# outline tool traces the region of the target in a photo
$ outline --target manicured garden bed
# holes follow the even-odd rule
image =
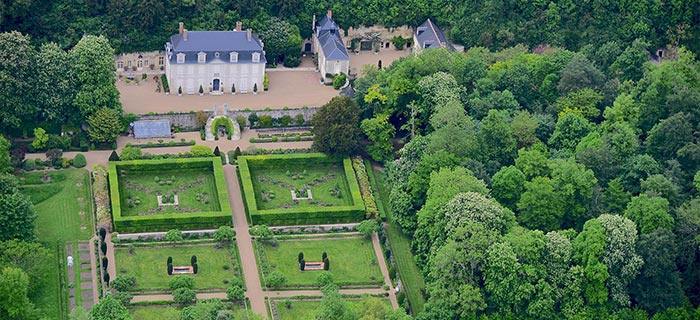
[[[122,232],[165,231],[171,229],[192,229],[213,228],[218,226],[231,224],[231,212],[220,157],[206,158],[120,161],[109,163],[110,190],[115,230]]]
[[[288,320],[309,319],[313,319],[321,304],[321,300],[291,300],[290,308],[287,308],[284,300],[273,300],[277,306],[278,314],[278,320]],[[391,308],[391,303],[389,299],[381,299],[381,301]],[[348,304],[356,304],[359,300],[350,300]]]
[[[275,271],[280,271],[287,277],[285,287],[301,287],[316,286],[316,277],[323,271],[300,271],[298,263],[298,253],[303,252],[306,262],[321,261],[323,252],[327,253],[329,261],[329,270],[333,275],[334,283],[344,286],[353,285],[380,285],[384,283],[372,243],[368,238],[346,237],[344,238],[333,238],[289,240],[278,241],[277,247],[272,247],[269,243],[258,244],[263,246],[264,256],[260,258],[266,260],[259,263],[267,266],[267,270],[263,269],[264,274]]]
[[[119,274],[136,276],[137,286],[133,289],[137,291],[158,290],[168,290],[168,282],[171,277],[167,273],[167,257],[173,257],[173,266],[189,266],[192,254],[197,256],[198,271],[197,275],[191,275],[195,280],[194,290],[210,289],[214,288],[225,289],[228,285],[224,281],[231,281],[240,270],[240,264],[235,253],[235,245],[225,246],[219,249],[214,243],[207,244],[190,245],[184,244],[143,246],[119,246],[115,248],[116,269]]]
[[[360,221],[364,216],[364,208],[355,176],[349,159],[334,159],[321,154],[291,154],[287,155],[244,156],[238,158],[240,176],[247,209],[253,224],[282,225],[291,225],[337,223]]]

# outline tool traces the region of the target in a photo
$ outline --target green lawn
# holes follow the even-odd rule
[[[157,290],[168,289],[168,281],[170,277],[167,273],[167,257],[173,257],[173,266],[190,266],[191,255],[196,255],[198,262],[198,274],[193,276],[195,280],[195,289],[217,288],[222,289],[228,287],[223,281],[229,281],[235,276],[234,269],[240,266],[235,257],[231,255],[231,250],[236,250],[234,245],[228,248],[216,249],[215,244],[200,244],[196,245],[170,245],[139,247],[133,247],[133,254],[129,253],[131,247],[119,247],[115,249],[116,266],[118,273],[136,276],[137,284],[136,290]],[[224,269],[225,265],[229,270]]]
[[[137,172],[127,171],[119,177],[119,182],[122,216],[129,216],[148,215],[160,213],[187,212],[207,212],[220,210],[218,195],[212,171],[192,170],[181,170],[141,171]],[[177,193],[179,206],[158,206],[157,196]]]
[[[68,282],[65,273],[65,241],[73,242],[73,254],[77,256],[78,252],[77,240],[88,240],[93,233],[91,196],[89,186],[89,173],[82,169],[67,169],[58,171],[26,173],[18,176],[24,192],[32,199],[38,216],[36,221],[38,238],[50,251],[50,255],[47,259],[46,264],[51,266],[49,274],[45,274],[46,284],[32,299],[40,310],[51,319],[63,318],[69,311],[67,289],[61,285],[61,281]],[[78,282],[80,278],[80,268],[74,268],[76,282],[75,287],[76,304],[81,305],[81,290]],[[81,226],[86,227],[82,231]]]
[[[279,271],[286,275],[287,281],[286,286],[315,286],[315,281],[320,271],[300,271],[298,265],[298,253],[303,251],[306,262],[321,262],[322,252],[326,252],[329,260],[330,270],[334,277],[334,282],[339,285],[376,284],[379,285],[383,283],[383,279],[371,241],[366,238],[327,238],[323,239],[289,240],[279,241],[277,248],[273,248],[268,244],[263,244],[266,258],[271,271]]]
[[[284,303],[284,300],[275,300],[278,310],[279,320],[289,320],[312,319],[316,313],[320,306],[321,302],[320,300],[295,300],[291,301],[291,309],[287,309]],[[391,301],[388,299],[380,299],[391,309]],[[357,303],[357,299],[356,300],[348,301],[351,306],[353,306]]]
[[[398,226],[393,222],[391,209],[388,205],[388,193],[385,186],[382,173],[374,169],[373,173],[378,185],[374,187],[378,191],[384,205],[381,209],[385,210],[388,221],[390,222],[387,234],[391,248],[392,253],[396,261],[403,287],[411,304],[413,314],[416,314],[423,310],[425,300],[421,292],[425,285],[423,277],[418,268],[412,255],[410,238],[403,233]]]
[[[298,208],[322,206],[348,206],[353,204],[346,178],[342,166],[333,165],[308,167],[296,164],[291,164],[283,169],[261,169],[251,168],[251,177],[254,188],[258,210],[285,208]],[[307,188],[311,190],[313,200],[299,200],[296,204],[292,199],[291,190],[306,190]]]
[[[165,320],[180,319],[181,309],[173,307],[167,307],[147,306],[149,307],[138,308],[134,308],[130,310],[133,319],[144,320]]]

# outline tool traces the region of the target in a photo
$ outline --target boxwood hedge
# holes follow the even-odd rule
[[[349,158],[341,159],[330,158],[320,153],[312,153],[308,154],[294,154],[274,155],[238,156],[238,169],[245,207],[253,225],[258,224],[273,225],[299,225],[344,223],[355,222],[363,220],[365,215],[365,208],[361,196],[359,187]],[[274,169],[285,168],[291,165],[311,165],[338,164],[342,162],[344,170],[344,175],[349,187],[352,201],[352,205],[346,206],[293,208],[283,209],[270,209],[264,210],[258,209],[250,170],[261,169]]]
[[[188,230],[214,228],[224,225],[232,225],[232,213],[229,201],[223,169],[219,156],[207,158],[190,158],[150,160],[117,161],[109,163],[109,173],[110,195],[112,208],[114,229],[119,232],[136,232],[165,231],[173,229]],[[149,171],[183,169],[191,169],[194,168],[213,171],[219,202],[220,211],[208,212],[180,213],[167,213],[144,216],[132,216],[126,217],[121,215],[121,207],[119,189],[119,170],[124,169],[131,171]]]

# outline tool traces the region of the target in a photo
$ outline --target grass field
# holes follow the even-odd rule
[[[320,300],[291,300],[291,309],[287,309],[284,303],[284,300],[275,300],[278,310],[279,320],[289,320],[312,319],[316,313],[320,306],[321,302]],[[381,299],[390,309],[391,307],[391,301],[388,299]],[[347,301],[352,307],[356,306],[358,300]]]
[[[220,207],[213,172],[199,170],[184,170],[168,170],[129,172],[119,177],[119,184],[122,216],[128,216],[147,215],[159,213],[184,212],[198,212],[219,211]],[[157,196],[177,193],[179,205],[158,206]]]
[[[67,289],[61,285],[62,280],[65,284],[67,280],[65,273],[65,242],[69,241],[73,243],[74,256],[78,251],[77,240],[86,240],[91,237],[94,229],[91,218],[92,214],[89,184],[89,174],[86,170],[78,169],[68,169],[59,171],[35,172],[19,175],[21,186],[24,192],[31,198],[37,212],[37,218],[36,222],[38,238],[50,251],[50,256],[46,262],[52,272],[45,275],[46,283],[33,299],[38,308],[50,319],[63,319],[69,312]],[[76,283],[75,287],[76,304],[81,305],[81,286],[77,283],[80,278],[80,268],[74,268]]]
[[[421,292],[425,286],[423,277],[415,263],[411,250],[411,240],[402,232],[397,224],[393,222],[391,209],[388,205],[388,192],[384,183],[382,172],[372,169],[374,177],[378,185],[374,187],[379,193],[379,197],[384,205],[378,209],[384,210],[389,223],[387,234],[393,255],[396,261],[400,276],[404,289],[411,304],[411,308],[414,315],[423,310],[425,300]]]
[[[258,209],[263,210],[281,208],[300,208],[318,206],[343,206],[352,205],[352,200],[342,166],[333,165],[321,166],[306,166],[295,164],[291,164],[283,169],[251,169],[251,176],[255,192]],[[306,190],[307,188],[311,190],[313,200],[299,200],[295,203],[292,199],[291,190]],[[306,194],[300,196],[306,197]]]
[[[167,273],[167,257],[173,257],[173,266],[190,266],[191,255],[197,255],[199,269],[198,274],[192,275],[195,279],[195,289],[217,288],[222,289],[228,287],[223,281],[230,281],[235,275],[234,270],[240,266],[235,257],[231,255],[231,250],[236,250],[234,245],[228,248],[216,249],[215,244],[203,244],[199,245],[173,245],[138,247],[134,247],[132,255],[129,247],[121,247],[115,248],[116,268],[119,274],[135,275],[137,283],[135,290],[157,290],[168,289],[168,282],[170,278]]]
[[[133,319],[144,320],[163,320],[180,319],[181,309],[173,307],[167,307],[147,306],[149,307],[137,308],[131,309],[130,312],[133,318]]]
[[[323,239],[288,240],[278,242],[278,248],[273,248],[268,244],[263,244],[267,261],[271,271],[281,271],[287,278],[286,286],[315,286],[316,278],[320,271],[300,271],[298,265],[298,253],[303,251],[306,262],[321,261],[322,253],[326,251],[329,261],[330,271],[333,275],[335,283],[339,285],[380,284],[384,282],[371,241],[366,238],[329,238]]]

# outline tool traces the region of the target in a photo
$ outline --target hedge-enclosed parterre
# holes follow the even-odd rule
[[[231,215],[232,211],[229,203],[226,185],[221,161],[219,157],[197,158],[150,160],[118,161],[109,163],[109,173],[110,195],[112,206],[113,223],[116,231],[121,232],[134,232],[165,231],[173,229],[187,230],[213,228],[224,225],[231,225],[232,221]],[[141,216],[123,216],[122,207],[120,192],[119,174],[123,169],[132,174],[136,172],[142,172],[150,174],[157,173],[161,170],[183,170],[199,169],[206,171],[213,172],[219,211],[177,213],[159,213]]]
[[[238,157],[238,167],[245,206],[251,220],[252,224],[277,225],[295,225],[345,223],[361,221],[365,215],[365,210],[350,158],[342,159],[331,158],[321,153],[310,153],[308,154],[296,154],[274,155],[244,156]],[[259,209],[256,197],[256,189],[253,179],[253,172],[273,169],[306,168],[333,165],[342,166],[342,172],[349,191],[350,205],[334,206],[317,206],[301,208]]]

